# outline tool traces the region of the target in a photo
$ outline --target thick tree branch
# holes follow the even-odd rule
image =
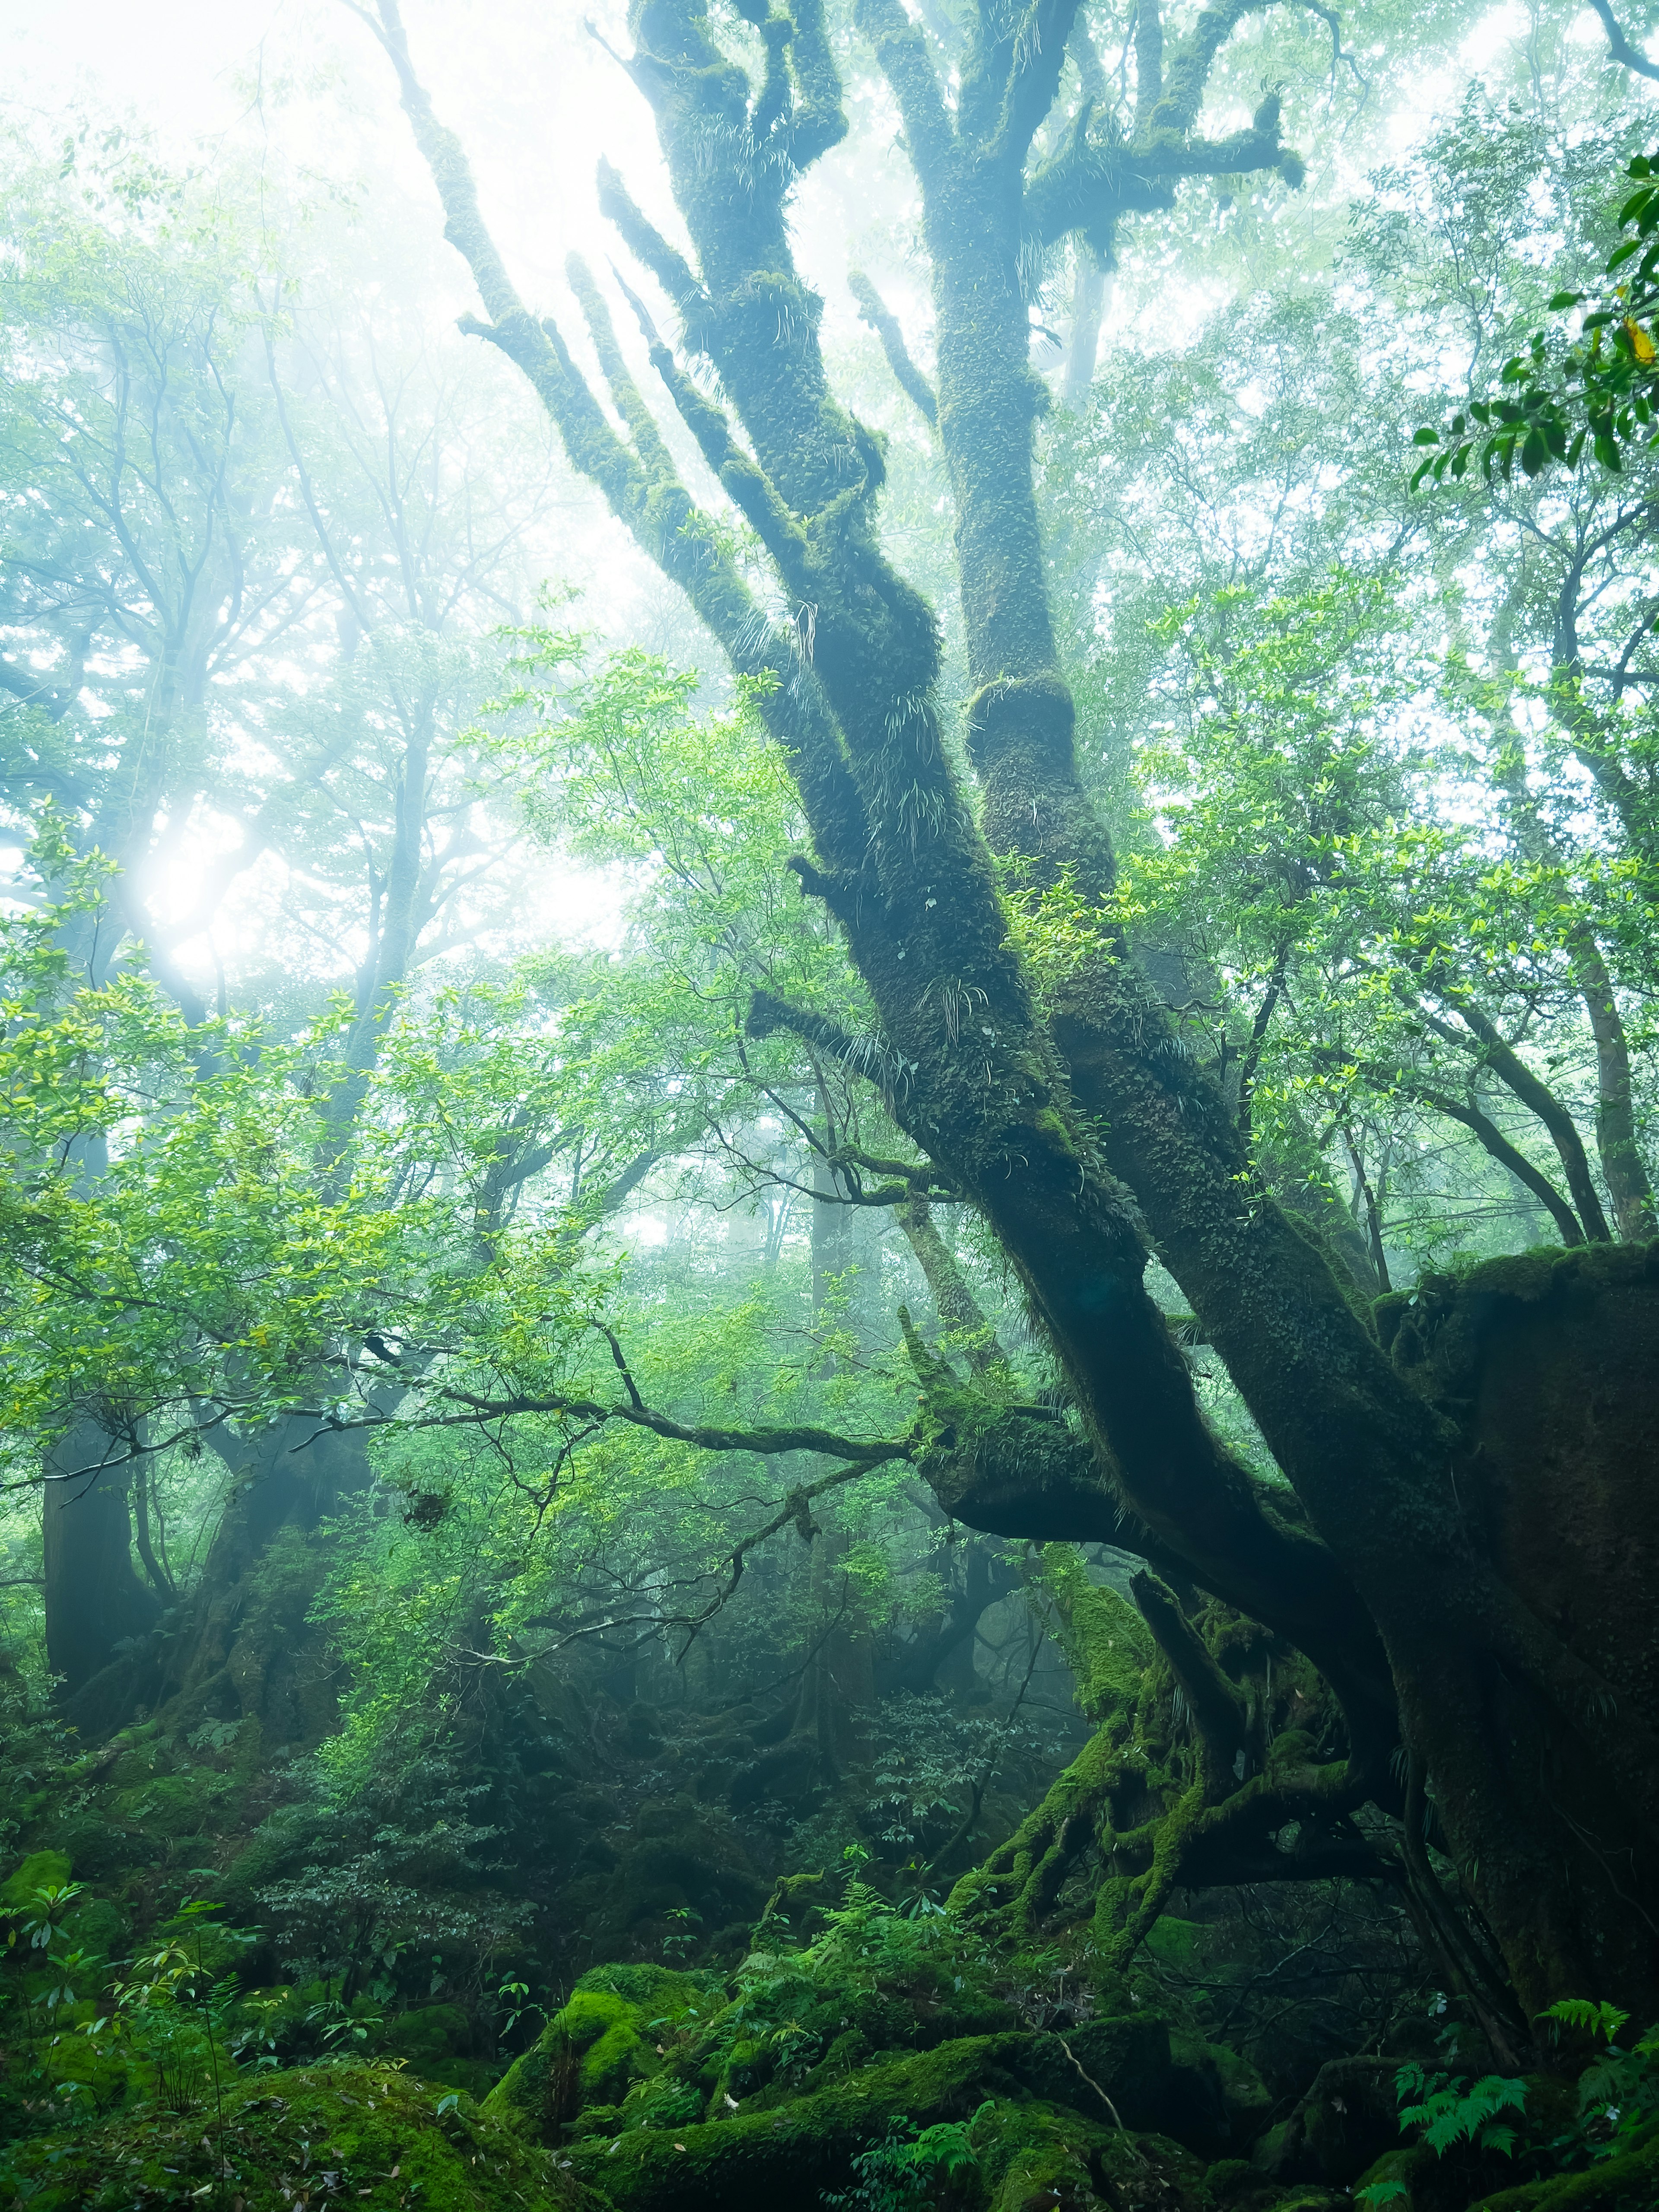
[[[899,105],[908,150],[920,179],[938,180],[957,151],[956,134],[940,91],[939,81],[921,28],[909,19],[899,0],[856,0],[855,24],[874,47],[880,65]]]

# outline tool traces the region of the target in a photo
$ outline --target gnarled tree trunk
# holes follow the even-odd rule
[[[1294,184],[1301,164],[1279,142],[1277,99],[1224,141],[1195,135],[1212,60],[1248,9],[1218,0],[1166,52],[1152,0],[1142,0],[1139,45],[1162,91],[1127,143],[1079,128],[1035,167],[1030,149],[1056,95],[1077,0],[981,9],[952,100],[901,0],[859,0],[856,15],[900,105],[933,264],[939,369],[934,414],[955,495],[957,548],[972,686],[967,734],[978,813],[955,777],[941,726],[939,634],[932,611],[884,556],[877,530],[880,451],[831,392],[817,341],[821,305],[794,270],[785,207],[795,177],[847,129],[820,0],[771,16],[767,82],[752,87],[695,0],[635,0],[633,77],[650,103],[696,265],[654,230],[608,170],[602,202],[681,316],[686,349],[711,362],[748,445],[646,321],[654,365],[709,465],[763,544],[793,603],[814,611],[811,660],[765,621],[684,489],[590,283],[580,294],[624,439],[581,380],[557,330],[526,313],[483,224],[464,157],[417,82],[393,0],[379,3],[405,104],[491,320],[476,327],[526,369],[582,467],[747,672],[773,674],[760,706],[789,762],[816,845],[797,872],[836,918],[880,1018],[876,1050],[806,1010],[757,998],[754,1030],[788,1030],[879,1083],[891,1116],[990,1224],[1064,1366],[1083,1434],[955,1394],[940,1498],[966,1521],[1005,1533],[1134,1542],[1306,1653],[1340,1702],[1346,1757],[1237,1788],[1267,1825],[1375,1803],[1419,1830],[1422,1779],[1469,1895],[1489,1926],[1521,2013],[1565,1995],[1611,1996],[1643,2018],[1659,2008],[1659,1883],[1647,1841],[1659,1827],[1659,1741],[1593,1629],[1599,1554],[1587,1540],[1571,1606],[1553,1612],[1471,1481],[1484,1439],[1460,1401],[1392,1357],[1360,1299],[1271,1194],[1218,1090],[1192,1060],[1112,922],[1113,848],[1078,773],[1074,705],[1057,665],[1032,473],[1033,428],[1048,395],[1028,364],[1030,250],[1076,232],[1101,252],[1122,216],[1170,205],[1177,176],[1276,168]],[[1176,1277],[1257,1421],[1284,1480],[1263,1482],[1228,1450],[1202,1418],[1188,1364],[1143,1280],[1152,1250]],[[1097,944],[1045,1007],[1012,939],[992,857],[1021,860],[1034,893],[1064,882],[1096,921]],[[1602,1329],[1646,1373],[1659,1331],[1642,1283],[1591,1275]],[[1538,1438],[1516,1439],[1521,1518],[1565,1510]],[[1627,1401],[1618,1449],[1648,1459],[1655,1426],[1639,1391]],[[1631,1569],[1652,1596],[1651,1561]]]

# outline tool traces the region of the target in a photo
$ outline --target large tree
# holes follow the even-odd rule
[[[601,173],[603,204],[679,319],[676,346],[639,310],[656,368],[708,467],[764,546],[793,621],[770,618],[684,486],[585,271],[572,271],[623,433],[577,370],[562,332],[526,307],[487,231],[460,145],[434,115],[392,0],[374,20],[486,313],[473,328],[517,361],[543,397],[572,455],[749,677],[793,773],[814,848],[794,871],[838,921],[876,1018],[864,1036],[763,993],[750,1008],[753,1033],[793,1031],[878,1085],[891,1119],[994,1232],[1064,1368],[1086,1448],[1000,1456],[991,1419],[977,1452],[953,1459],[948,1504],[966,1522],[1013,1534],[1129,1540],[1307,1655],[1341,1709],[1332,1757],[1302,1740],[1273,1751],[1181,1611],[1148,1587],[1146,1607],[1209,1748],[1180,1817],[1106,1889],[1109,1946],[1132,1945],[1194,1856],[1287,1872],[1362,1843],[1354,1819],[1367,1804],[1403,1818],[1403,1874],[1426,1926],[1440,1930],[1500,2039],[1569,1990],[1652,2005],[1659,1962],[1631,1914],[1651,1897],[1659,1759],[1641,1698],[1651,1635],[1649,1553],[1612,1564],[1601,1530],[1642,1515],[1632,1472],[1652,1427],[1644,1393],[1654,1318],[1644,1255],[1618,1252],[1423,1300],[1381,1327],[1274,1195],[1234,1108],[1188,1052],[1117,921],[1113,847],[1079,771],[1075,708],[1056,653],[1031,457],[1045,391],[1029,364],[1030,273],[1044,246],[1074,234],[1105,254],[1122,219],[1169,206],[1183,177],[1299,169],[1270,95],[1244,130],[1206,138],[1201,112],[1216,62],[1251,9],[1220,0],[1167,44],[1155,9],[1137,13],[1138,97],[1127,135],[1080,100],[1059,118],[1077,0],[979,0],[956,75],[897,0],[860,0],[855,15],[897,105],[922,201],[936,325],[937,383],[923,390],[949,470],[969,673],[966,786],[944,723],[938,619],[882,549],[880,445],[834,395],[818,341],[822,305],[795,267],[787,210],[803,173],[847,132],[841,82],[820,0],[737,9],[750,31],[722,35],[696,0],[635,0],[629,73],[652,107],[690,256],[650,225],[614,172]],[[1146,1284],[1152,1253],[1175,1277],[1255,1420],[1282,1480],[1253,1473],[1202,1416],[1188,1360]],[[1426,1829],[1454,1858],[1475,1916],[1458,1920],[1421,1845]],[[1054,1848],[1075,1851],[1090,1823],[1066,1820]],[[1091,1813],[1108,1856],[1115,1848],[1109,1803]]]

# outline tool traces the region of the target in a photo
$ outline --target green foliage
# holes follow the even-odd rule
[[[325,1992],[304,2023],[325,2044],[363,2039],[372,2023],[368,2014],[396,1996],[430,1998],[450,1988],[480,1996],[490,1965],[514,1943],[527,1908],[494,1886],[495,1826],[475,1817],[488,1783],[469,1778],[453,1753],[404,1744],[381,1747],[382,1759],[370,1771],[342,1773],[320,1758],[299,1764],[294,1796],[252,1844],[257,1900],[284,1966],[299,1982],[320,1981]]]
[[[1440,2158],[1461,2145],[1512,2155],[1518,2136],[1515,2124],[1503,2118],[1505,2113],[1525,2114],[1527,2086],[1524,2081],[1486,2075],[1475,2080],[1427,2069],[1412,2061],[1400,2069],[1395,2083],[1401,2132],[1420,2128],[1423,2140]]]
[[[908,2212],[908,2208],[956,2202],[951,2184],[978,2172],[979,2162],[971,2141],[975,2124],[994,2108],[988,2100],[969,2121],[938,2123],[918,2131],[906,2116],[897,2115],[884,2140],[853,2159],[854,2183],[850,2191],[827,2195],[823,2202],[840,2212]]]
[[[1540,2017],[1604,2046],[1578,2078],[1578,2112],[1573,2130],[1553,2147],[1562,2163],[1597,2162],[1622,2157],[1649,2136],[1659,2112],[1659,2025],[1626,2047],[1618,2039],[1630,2016],[1606,2001],[1568,1999],[1550,2007]]]
[[[1575,471],[1587,447],[1604,469],[1622,474],[1630,447],[1659,444],[1659,429],[1654,429],[1659,368],[1652,324],[1659,300],[1659,156],[1637,155],[1625,172],[1638,186],[1618,210],[1618,227],[1631,233],[1608,256],[1597,291],[1561,290],[1549,298],[1549,310],[1559,318],[1589,307],[1577,319],[1578,337],[1570,343],[1535,331],[1524,352],[1510,357],[1499,374],[1501,397],[1475,400],[1442,432],[1425,426],[1415,432],[1416,445],[1443,447],[1419,464],[1410,481],[1413,491],[1425,480],[1455,482],[1464,475],[1477,448],[1484,473],[1510,477],[1517,460],[1526,477],[1536,477],[1557,465]]]

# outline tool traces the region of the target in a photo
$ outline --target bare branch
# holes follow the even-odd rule
[[[860,319],[877,333],[894,377],[931,428],[937,425],[937,400],[931,384],[912,360],[899,323],[885,306],[870,279],[858,270],[848,272],[848,284],[859,307]]]

